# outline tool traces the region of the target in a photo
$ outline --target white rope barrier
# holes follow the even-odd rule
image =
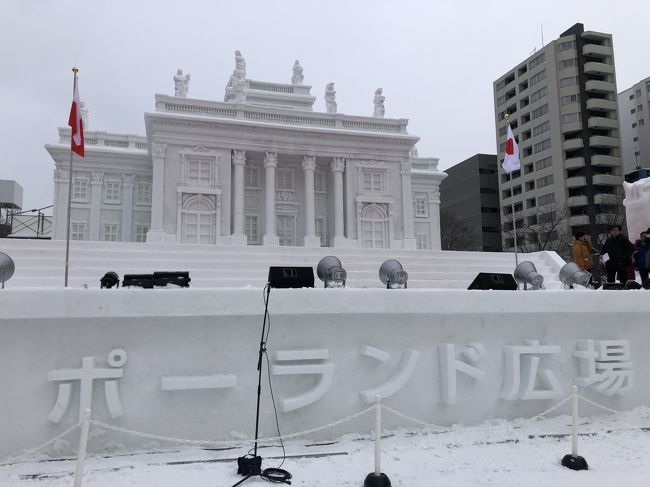
[[[614,414],[620,414],[624,412],[619,410],[618,410],[607,407],[591,400],[583,396],[579,395],[578,397],[587,403],[597,407]]]
[[[0,466],[4,466],[8,465],[12,463],[16,460],[32,454],[36,452],[45,448],[51,444],[64,437],[73,431],[80,427],[81,423],[77,423],[58,435],[54,437],[42,444],[34,448],[28,450],[24,450],[17,454],[13,455],[0,459]]]

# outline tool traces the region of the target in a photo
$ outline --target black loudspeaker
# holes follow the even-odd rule
[[[626,289],[625,284],[618,282],[606,282],[608,283],[603,283],[602,288],[604,290],[624,290]]]
[[[171,272],[165,271],[167,272],[154,272],[153,275],[154,286],[165,286],[168,284],[172,284],[176,285],[180,287],[189,287],[191,279],[188,271],[175,271]]]
[[[493,273],[479,273],[467,289],[470,290],[476,289],[483,290],[517,290],[517,284],[514,278],[511,274]]]
[[[125,274],[123,280],[122,286],[125,287],[131,287],[129,286],[140,287],[149,289],[153,288],[154,284],[153,274]]]
[[[269,268],[268,281],[271,288],[291,288],[314,287],[314,275],[312,267],[287,267],[273,266]]]

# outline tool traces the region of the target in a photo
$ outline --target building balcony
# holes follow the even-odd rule
[[[609,57],[613,56],[613,51],[612,47],[593,44],[585,44],[583,47],[583,55],[587,56],[596,57]]]
[[[614,74],[614,66],[610,64],[595,62],[591,61],[584,64],[584,70],[586,74]]]
[[[614,129],[618,128],[618,120],[610,118],[602,117],[589,117],[588,122],[588,128],[597,128]]]
[[[595,147],[620,147],[620,142],[619,138],[615,137],[603,136],[592,136],[589,140],[590,146]]]
[[[588,204],[587,197],[588,196],[575,196],[571,197],[568,197],[566,201],[568,206],[575,207],[581,206],[585,206]]]
[[[572,188],[586,186],[586,178],[583,176],[576,176],[574,177],[568,178],[565,180],[565,184],[567,188]]]
[[[593,183],[597,185],[610,186],[621,186],[623,182],[623,177],[614,175],[597,174],[593,176]]]
[[[582,128],[582,124],[581,120],[576,122],[571,122],[563,123],[562,126],[562,133],[573,133],[581,131],[583,127]]]
[[[615,156],[603,155],[593,155],[591,158],[591,165],[596,166],[616,167],[621,165],[621,161],[620,157]]]
[[[600,213],[596,215],[596,223],[610,226],[616,224],[621,224],[623,219],[623,213]]]
[[[570,139],[563,141],[562,148],[566,151],[579,149],[584,147],[583,139],[579,138],[573,138],[575,139]]]
[[[570,158],[566,159],[564,165],[566,170],[567,169],[571,169],[580,168],[585,166],[585,161],[584,157],[572,157],[574,158]]]
[[[585,83],[585,89],[587,92],[602,93],[615,93],[616,89],[615,84],[610,82],[595,80],[590,80]]]
[[[573,215],[575,216],[570,216],[568,220],[569,225],[573,227],[576,226],[584,226],[589,224],[589,219],[588,215]]]
[[[622,205],[623,197],[618,195],[612,194],[595,194],[594,197],[594,203],[602,205]]]
[[[587,100],[586,105],[588,110],[595,110],[614,111],[617,109],[617,105],[616,101],[600,99],[596,98],[592,98]]]

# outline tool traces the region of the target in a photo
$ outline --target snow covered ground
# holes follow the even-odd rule
[[[385,433],[382,442],[382,469],[389,477],[393,486],[421,487],[443,485],[458,487],[496,486],[617,487],[650,486],[650,407],[639,407],[629,412],[581,419],[580,453],[588,460],[589,471],[574,472],[561,466],[560,459],[571,451],[570,416],[563,415],[545,419],[509,421],[496,420],[472,427],[454,426],[442,431],[430,429],[403,429]],[[217,451],[193,448],[171,448],[167,451],[105,456],[90,455],[85,466],[84,486],[97,487],[177,487],[229,486],[238,481],[236,458],[247,452],[245,447]],[[285,442],[287,459],[282,467],[293,474],[293,486],[361,487],[365,476],[374,469],[374,442],[371,436],[349,435],[327,444],[315,444],[304,439]],[[72,485],[75,465],[74,459],[53,461],[49,459],[0,466],[0,485],[4,487],[59,487]],[[264,468],[279,466],[282,449],[272,446],[260,449]],[[268,485],[263,479],[249,479],[244,485]],[[569,409],[568,403],[562,411]]]

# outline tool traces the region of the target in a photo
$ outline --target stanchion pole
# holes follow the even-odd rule
[[[391,487],[391,483],[389,479],[385,474],[381,472],[381,467],[380,463],[381,457],[381,435],[382,431],[381,418],[381,397],[376,394],[375,399],[375,468],[374,472],[368,474],[364,482],[364,487]]]
[[[84,464],[86,455],[90,424],[91,410],[87,409],[82,412],[82,424],[79,442],[78,454],[75,472],[74,483],[74,487],[81,487],[83,478]]]
[[[578,434],[579,412],[579,399],[578,388],[575,384],[572,388],[572,453],[564,456],[562,460],[561,464],[566,467],[573,470],[588,470],[588,465],[585,459],[578,455]]]

